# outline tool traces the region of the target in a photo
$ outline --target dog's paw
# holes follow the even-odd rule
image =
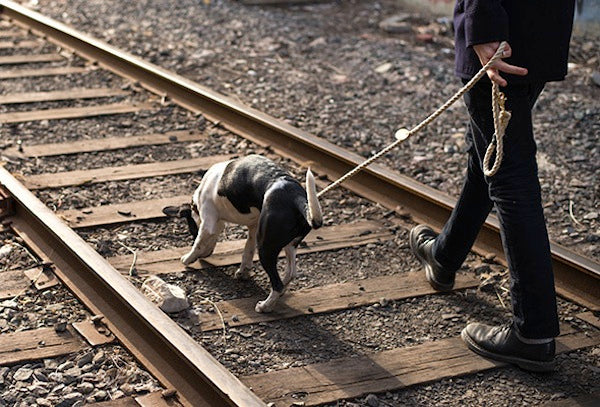
[[[181,262],[185,265],[187,266],[194,262],[197,259],[190,253],[186,254],[181,257]]]
[[[250,278],[250,268],[241,267],[235,272],[234,277],[235,279],[242,280],[246,280]]]
[[[268,305],[266,300],[264,301],[258,301],[255,307],[255,311],[258,313],[267,313],[272,311],[273,309],[273,304]]]

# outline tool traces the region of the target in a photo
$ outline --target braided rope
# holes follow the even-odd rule
[[[468,91],[486,74],[486,70],[490,68],[492,64],[502,57],[502,54],[506,46],[506,42],[502,42],[494,55],[469,82],[456,92],[453,96],[434,112],[411,130],[403,129],[398,130],[395,135],[396,140],[392,143],[332,183],[318,193],[316,197],[320,197],[327,192],[345,181],[390,151],[400,143],[412,135],[417,133],[439,116],[458,100]]]
[[[499,168],[503,158],[503,139],[507,125],[511,117],[511,113],[505,110],[506,97],[503,93],[499,91],[499,86],[494,81],[492,84],[492,107],[494,123],[494,133],[486,151],[483,162],[483,169],[484,175],[490,177],[496,174]],[[496,152],[494,163],[490,169],[490,161],[495,150]]]

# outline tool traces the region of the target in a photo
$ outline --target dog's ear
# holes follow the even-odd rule
[[[172,217],[177,217],[186,218],[190,216],[191,216],[191,205],[189,204],[183,204],[179,206],[168,206],[163,208],[162,211],[165,215]]]

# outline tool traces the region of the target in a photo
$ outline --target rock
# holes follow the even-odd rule
[[[103,351],[100,351],[94,355],[92,361],[95,364],[102,364],[106,359],[105,355]]]
[[[121,398],[125,396],[125,392],[124,394],[121,390],[117,390],[112,393],[112,399],[117,399]]]
[[[74,367],[72,368],[67,370],[63,372],[63,379],[65,384],[69,384],[74,382],[78,380],[78,379],[81,374],[81,369],[77,368],[78,367]]]
[[[94,355],[90,352],[89,352],[85,354],[77,361],[77,366],[81,368],[82,367],[87,364],[92,362]]]
[[[1,259],[8,256],[12,251],[13,250],[13,246],[11,244],[7,244],[0,247],[0,259]]]
[[[76,366],[75,365],[72,361],[66,361],[58,366],[57,369],[57,370],[61,372],[72,368]]]
[[[412,29],[411,25],[405,20],[409,19],[410,15],[406,14],[399,14],[387,18],[383,20],[379,23],[379,27],[384,31],[390,33],[409,33]]]
[[[10,369],[7,367],[0,367],[0,384],[4,384],[5,377],[8,372]]]
[[[33,395],[40,396],[48,394],[48,389],[40,384],[33,384],[35,385],[28,386],[27,389],[29,393]]]
[[[54,382],[59,382],[59,383],[63,381],[63,374],[58,372],[52,372],[48,374],[49,381],[50,380]]]
[[[0,310],[18,310],[18,304],[16,301],[12,300],[6,300],[0,303]]]
[[[419,33],[416,35],[416,39],[419,41],[428,43],[433,42],[434,38],[434,37],[432,34],[428,33]]]
[[[324,45],[328,44],[327,43],[326,39],[323,37],[319,37],[309,43],[308,46],[308,47],[313,48]]]
[[[596,86],[600,86],[600,72],[596,71],[592,73],[591,78],[593,82]]]
[[[165,313],[173,313],[182,311],[188,308],[189,306],[184,290],[172,284],[168,284],[157,276],[149,276],[144,282],[142,286],[142,291],[149,299],[160,307]]]
[[[102,390],[97,390],[99,391],[94,392],[92,396],[91,396],[94,400],[95,401],[102,401],[108,398],[108,394],[106,391]]]
[[[81,393],[77,392],[72,392],[63,396],[63,402],[60,403],[59,406],[72,406],[78,401],[83,399],[83,395]]]
[[[81,392],[83,394],[87,394],[91,393],[94,389],[94,385],[91,383],[87,382],[83,382],[77,386],[77,391]]]
[[[120,386],[120,390],[126,395],[130,395],[134,393],[134,386],[133,386],[129,383],[124,383],[124,384]]]
[[[373,394],[369,394],[366,398],[365,400],[366,404],[370,407],[378,407],[380,406],[380,402],[378,398],[378,397]]]
[[[45,398],[38,398],[36,399],[36,403],[38,406],[45,407],[50,407],[52,406],[52,402],[49,400]]]
[[[13,378],[14,380],[19,381],[29,381],[34,371],[30,368],[25,367],[21,367],[14,373]]]
[[[392,63],[387,62],[387,63],[382,64],[375,68],[375,72],[380,73],[385,73],[389,71],[392,67],[393,66]]]
[[[60,333],[61,332],[65,332],[67,328],[67,323],[65,322],[59,322],[54,325],[54,327],[55,331]]]

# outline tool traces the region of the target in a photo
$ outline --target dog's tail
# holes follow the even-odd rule
[[[318,199],[317,195],[315,179],[313,174],[309,168],[306,175],[306,183],[307,201],[308,201],[306,217],[308,222],[314,230],[322,226],[323,222],[323,217],[320,205]]]

